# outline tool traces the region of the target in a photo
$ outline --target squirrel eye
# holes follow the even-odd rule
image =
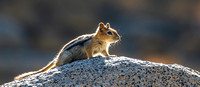
[[[107,32],[108,35],[112,35],[112,32],[110,31]]]

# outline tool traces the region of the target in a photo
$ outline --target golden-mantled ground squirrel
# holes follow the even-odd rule
[[[88,34],[80,36],[76,38],[68,43],[62,48],[58,54],[54,59],[54,60],[49,63],[44,67],[41,69],[37,71],[34,71],[22,74],[15,77],[14,79],[17,80],[21,79],[30,75],[36,74],[37,73],[44,72],[50,69],[55,66],[57,67],[62,65],[65,64],[70,63],[77,60],[84,59],[88,59],[94,57],[95,57],[96,54],[100,54],[103,56],[110,56],[108,52],[110,44],[113,43],[114,43],[120,40],[120,36],[118,35],[117,31],[111,28],[109,23],[108,22],[105,26],[102,22],[100,22],[97,29],[95,33],[91,34]]]

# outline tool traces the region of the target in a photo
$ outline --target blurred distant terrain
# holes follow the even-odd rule
[[[200,0],[165,0],[167,1],[159,0],[117,0],[113,1],[109,0],[87,0],[85,1],[77,0],[64,1],[52,0],[2,0],[0,2],[0,84],[13,80],[13,77],[19,74],[30,71],[40,69],[55,57],[57,53],[63,45],[79,35],[90,33],[94,33],[99,22],[110,22],[112,28],[116,29],[122,37],[122,41],[112,46],[109,53],[121,56],[127,56],[154,62],[159,62],[167,64],[172,64],[177,63],[191,68],[196,70],[200,70],[200,4]]]

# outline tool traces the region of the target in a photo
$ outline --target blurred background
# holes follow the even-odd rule
[[[174,63],[183,65],[199,71],[200,69],[200,0],[112,0],[83,0],[85,1],[77,0],[0,0],[0,84],[7,82],[12,81],[14,76],[28,71],[37,70],[41,68],[54,58],[63,45],[76,37],[83,34],[94,33],[97,27],[99,22],[110,22],[112,28],[116,29],[122,37],[121,41],[110,48],[110,54],[115,54],[119,56],[125,56],[155,62],[169,64],[174,64]]]

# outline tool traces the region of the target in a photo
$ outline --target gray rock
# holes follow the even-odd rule
[[[54,68],[46,72],[41,73],[27,77],[23,79],[3,84],[2,86],[15,86],[13,87],[19,86],[23,87],[34,86],[40,87],[47,86],[51,86],[55,87],[66,86],[66,87],[73,86],[79,87],[86,86],[93,86],[98,87],[102,86],[106,87],[113,86],[115,87],[120,86],[118,87],[127,86],[137,86],[142,87],[151,86],[155,87],[156,86],[160,87],[160,86],[181,87],[179,86],[192,87],[200,87],[200,74],[199,72],[183,66],[175,64],[171,65],[168,65],[159,63],[155,63],[147,61],[141,61],[141,60],[124,57],[110,57],[112,58],[106,57],[108,58],[94,58],[87,60],[81,60],[73,62],[74,63],[67,64],[57,68]]]

